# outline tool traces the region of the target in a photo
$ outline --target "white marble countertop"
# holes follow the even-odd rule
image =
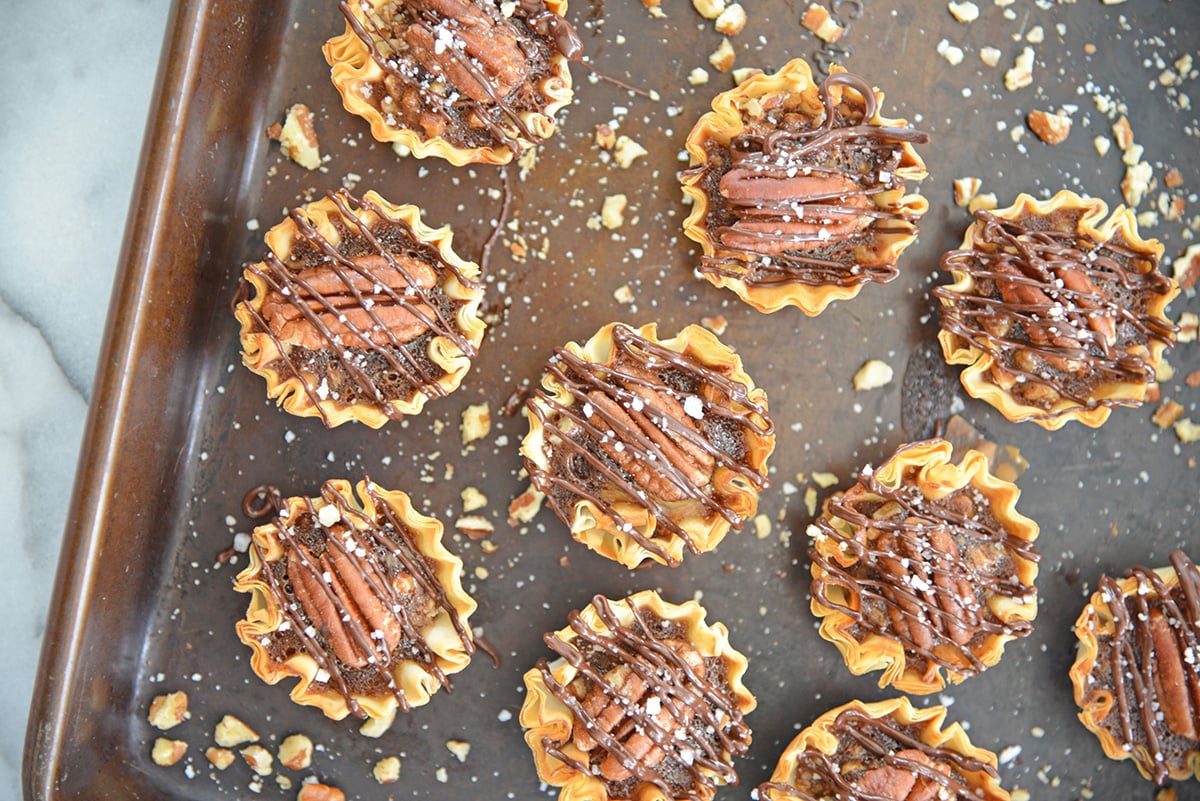
[[[0,429],[0,506],[10,513],[3,531],[9,545],[8,578],[0,587],[0,633],[9,655],[0,665],[0,718],[10,722],[0,730],[0,785],[18,798],[24,734],[69,498],[115,271],[170,3],[165,0],[115,0],[81,5],[56,16],[56,41],[67,44],[48,56],[44,39],[29,34],[45,27],[43,6],[34,3],[9,4],[0,36],[5,79],[0,85],[0,106],[6,110],[0,136],[7,190],[0,198],[0,211],[9,232],[0,255],[0,389],[8,410]],[[72,228],[64,229],[60,209],[74,214]]]

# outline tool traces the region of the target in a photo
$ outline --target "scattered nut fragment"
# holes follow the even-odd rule
[[[614,130],[608,123],[601,123],[596,125],[595,130],[595,141],[598,146],[605,150],[609,150],[615,145],[616,139],[616,135]]]
[[[625,304],[633,303],[634,295],[633,291],[628,284],[623,284],[613,291],[613,297],[618,303]]]
[[[398,757],[394,756],[389,756],[380,760],[373,765],[372,773],[376,781],[380,784],[390,784],[398,781],[401,767],[401,763]]]
[[[700,320],[701,324],[719,336],[723,334],[727,328],[728,322],[726,318],[722,315],[707,317],[702,317]]]
[[[278,136],[282,153],[288,158],[308,170],[314,170],[321,166],[321,157],[311,111],[305,104],[294,104],[289,108],[283,125]]]
[[[1096,136],[1093,140],[1094,146],[1099,156],[1102,157],[1106,156],[1110,149],[1110,140],[1103,136]]]
[[[1139,205],[1150,187],[1150,183],[1153,173],[1153,168],[1149,163],[1143,161],[1128,167],[1120,185],[1123,197],[1130,207],[1135,207]]]
[[[938,43],[936,47],[936,52],[946,60],[950,65],[955,66],[961,64],[964,59],[964,54],[962,49],[954,45],[951,45],[948,40],[943,38]]]
[[[709,75],[707,71],[702,68],[698,67],[691,70],[687,79],[690,85],[696,86],[706,84],[709,80]]]
[[[744,7],[737,3],[733,3],[726,7],[715,20],[714,26],[717,32],[727,36],[735,36],[742,31],[747,22],[747,17]]]
[[[1051,145],[1057,145],[1068,137],[1072,125],[1070,116],[1038,110],[1032,110],[1027,116],[1027,123],[1031,130],[1044,142]]]
[[[214,747],[208,747],[205,752],[205,756],[211,765],[219,770],[224,770],[230,766],[236,758],[234,752],[226,748]]]
[[[1155,411],[1152,416],[1152,422],[1161,429],[1171,426],[1182,416],[1185,410],[1182,405],[1172,400],[1167,400],[1160,405]]]
[[[151,725],[163,731],[168,730],[181,723],[190,717],[188,709],[188,697],[185,691],[178,691],[156,696],[152,701],[149,708],[148,720]]]
[[[1200,370],[1189,373],[1185,378],[1185,384],[1189,387],[1193,388],[1200,387]]]
[[[725,10],[726,6],[725,0],[692,0],[693,6],[700,15],[706,19],[715,19]]]
[[[634,140],[627,136],[621,135],[616,139],[613,153],[614,159],[621,168],[629,168],[637,158],[648,155],[648,151],[642,146]]]
[[[720,72],[727,72],[732,68],[736,58],[736,54],[728,38],[723,38],[719,46],[709,57],[709,61],[712,66]]]
[[[1188,417],[1178,421],[1174,425],[1174,430],[1179,440],[1185,443],[1191,443],[1200,440],[1200,425],[1193,423]]]
[[[307,768],[311,765],[314,746],[310,738],[303,734],[292,734],[283,740],[278,749],[278,757],[282,765],[293,770],[302,770]]]
[[[977,5],[969,0],[965,0],[962,2],[955,2],[952,0],[948,4],[948,9],[952,16],[958,21],[965,24],[975,21],[979,16],[979,9]]]
[[[770,536],[771,530],[771,522],[769,517],[765,514],[758,514],[753,518],[753,522],[755,530],[755,535],[757,539],[762,540]]]
[[[460,763],[465,763],[467,757],[470,751],[471,747],[470,743],[466,741],[453,739],[446,742],[447,749],[457,758]]]
[[[1182,289],[1189,289],[1196,285],[1197,281],[1200,277],[1200,242],[1189,246],[1183,254],[1174,261],[1173,274]]]
[[[815,517],[817,509],[817,504],[818,496],[816,490],[810,486],[805,488],[804,498],[804,502],[807,514],[811,517]]]
[[[464,513],[476,511],[487,506],[488,500],[486,496],[477,488],[473,486],[468,486],[461,491],[460,496]]]
[[[836,22],[828,10],[816,3],[811,3],[801,19],[801,25],[818,36],[823,41],[830,43],[836,42],[843,34],[845,29]]]
[[[1155,380],[1160,383],[1167,382],[1173,379],[1175,374],[1174,368],[1169,363],[1166,358],[1162,358],[1158,364],[1155,371]]]
[[[601,222],[604,227],[610,230],[614,230],[624,225],[624,213],[628,204],[627,197],[622,193],[605,197],[601,211]]]
[[[1044,29],[1039,25],[1035,25],[1026,33],[1025,40],[1033,44],[1041,44],[1044,40]]]
[[[997,48],[987,46],[980,49],[980,58],[983,63],[990,67],[996,67],[1003,53]]]
[[[813,472],[811,475],[812,481],[817,484],[820,488],[825,489],[838,483],[838,479],[835,474],[828,472]]]
[[[1030,47],[1025,47],[1019,55],[1015,58],[1014,67],[1006,71],[1004,80],[1006,89],[1011,92],[1032,85],[1032,71],[1035,55],[1034,50]]]
[[[246,724],[235,716],[226,714],[217,725],[214,737],[217,744],[222,747],[231,748],[246,743],[259,741],[259,735]]]
[[[293,786],[293,782],[291,778],[282,774],[276,774],[274,778],[278,786],[283,790],[289,790]]]
[[[864,363],[854,376],[852,381],[855,391],[863,391],[876,389],[885,386],[893,380],[893,369],[886,363],[877,359],[871,359]]]
[[[473,404],[464,409],[460,428],[462,439],[462,444],[465,446],[488,435],[491,427],[491,416],[489,406],[487,402],[479,404]]]
[[[525,524],[531,522],[540,510],[545,496],[542,492],[531,486],[510,503],[508,510],[508,521],[510,525]]]
[[[456,519],[455,528],[467,536],[470,540],[479,540],[487,537],[494,533],[494,525],[486,518],[480,515],[465,515]]]
[[[266,776],[272,774],[274,757],[263,745],[254,744],[242,749],[240,753],[244,760],[257,775]]]
[[[1187,343],[1196,341],[1198,332],[1200,328],[1200,318],[1195,312],[1185,312],[1181,314],[1178,323],[1178,331],[1176,337],[1176,341],[1180,343]]]
[[[303,784],[297,796],[297,801],[345,801],[344,793],[339,789],[335,787],[318,783]]]
[[[188,745],[184,740],[173,740],[163,737],[157,737],[154,743],[151,754],[153,762],[160,766],[172,766],[179,762],[187,751]]]
[[[1119,148],[1124,151],[1130,148],[1133,144],[1133,133],[1130,124],[1125,116],[1121,116],[1112,126],[1113,136]]]
[[[954,200],[955,204],[961,208],[966,208],[971,201],[977,196],[982,186],[982,179],[975,177],[965,176],[953,180]]]

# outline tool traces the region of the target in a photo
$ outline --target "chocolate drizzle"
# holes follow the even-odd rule
[[[996,597],[1026,599],[1032,604],[1037,589],[1023,585],[1015,575],[1015,563],[1039,561],[1031,543],[1012,534],[993,515],[989,499],[969,485],[939,500],[926,498],[914,479],[915,467],[906,472],[896,489],[885,485],[869,467],[860,472],[858,485],[828,501],[827,514],[815,522],[819,538],[828,538],[832,545],[809,548],[810,559],[827,574],[813,580],[812,594],[821,604],[854,620],[852,635],[861,642],[869,633],[896,639],[903,645],[908,666],[929,676],[938,665],[963,676],[975,675],[988,667],[976,653],[992,635],[1021,638],[1032,632],[1032,624],[1022,620],[1007,622],[996,617],[989,602]],[[835,588],[846,591],[851,598],[844,602],[833,597]],[[892,459],[900,458],[906,450],[924,444],[918,443],[901,448]],[[836,527],[828,516],[844,523]]]
[[[481,287],[431,246],[419,240],[406,223],[389,219],[385,210],[369,200],[359,200],[343,189],[328,195],[341,217],[334,224],[343,230],[339,243],[330,242],[309,220],[303,208],[293,209],[289,215],[296,228],[288,263],[269,251],[262,262],[246,267],[246,272],[263,280],[269,293],[262,300],[249,298],[253,287],[244,279],[234,306],[245,310],[255,324],[252,331],[269,335],[279,353],[277,368],[282,380],[293,376],[327,425],[331,422],[324,403],[367,404],[394,419],[402,417],[391,401],[408,399],[419,392],[432,399],[447,394],[438,381],[446,372],[426,355],[433,336],[445,338],[470,359],[478,349],[459,328],[456,314],[463,303],[447,297],[440,285],[444,271],[449,271],[462,286],[476,290]],[[308,337],[292,343],[289,324],[306,329]],[[267,308],[277,311],[284,323],[268,318]],[[367,214],[377,218],[372,224],[362,221]]]
[[[285,554],[278,562],[268,562],[257,541],[252,546],[263,565],[260,575],[284,621],[266,637],[291,641],[293,648],[310,656],[320,668],[313,684],[325,684],[343,697],[351,714],[366,718],[366,713],[355,698],[356,687],[364,682],[363,673],[395,698],[402,712],[411,707],[396,679],[402,662],[416,662],[449,691],[451,681],[442,669],[421,630],[442,611],[448,615],[466,655],[475,652],[472,637],[414,539],[414,535],[368,478],[365,483],[367,496],[375,506],[374,520],[352,506],[331,481],[321,487],[321,500],[337,511],[337,520],[326,526],[312,499],[302,498],[299,512],[281,511],[273,522],[274,532]],[[361,664],[355,666],[339,656],[329,622],[322,619],[320,608],[332,609]],[[351,585],[367,589],[377,602],[377,629],[362,615],[363,600]],[[318,589],[313,597],[297,591],[301,585]],[[339,572],[348,566],[354,575]]]
[[[543,657],[536,665],[546,686],[574,715],[576,743],[581,737],[594,742],[587,765],[564,752],[567,743],[543,739],[545,752],[581,772],[609,782],[609,798],[634,798],[637,783],[651,783],[669,799],[701,797],[700,787],[714,788],[716,782],[735,785],[739,779],[729,760],[748,751],[751,732],[725,678],[724,658],[702,657],[682,638],[687,634],[679,624],[661,619],[627,599],[634,624],[624,625],[609,600],[597,594],[590,604],[606,630],[592,629],[577,611],[567,617],[575,637],[568,641],[551,632],[544,637],[546,644],[584,679],[587,689],[581,698],[572,691],[579,679],[564,686],[555,679],[552,667]],[[624,778],[615,780],[604,777],[612,758]],[[598,718],[618,708],[623,716],[615,724]],[[636,681],[641,692],[630,698],[629,684]],[[592,711],[593,699],[602,699],[603,708]]]
[[[544,140],[521,115],[529,111],[541,111],[546,102],[540,84],[550,70],[549,63],[555,54],[573,62],[582,59],[582,41],[570,23],[547,8],[544,0],[518,0],[513,17],[505,18],[491,0],[392,0],[363,10],[361,19],[347,1],[338,4],[350,27],[388,79],[380,90],[391,97],[392,105],[379,108],[390,128],[408,127],[430,138],[440,135],[456,146],[506,145],[515,155]],[[482,132],[491,143],[479,139]]]
[[[760,796],[769,800],[812,801],[835,798],[841,801],[903,801],[918,783],[923,785],[920,798],[949,800],[977,801],[981,796],[966,777],[970,774],[983,773],[998,780],[998,773],[991,765],[948,748],[930,745],[922,741],[916,727],[903,725],[890,718],[873,718],[856,709],[847,709],[836,717],[828,732],[838,739],[838,747],[832,755],[813,748],[798,754],[794,771],[797,783],[767,782],[760,786]],[[901,774],[891,779],[911,778],[911,783],[902,795],[883,794],[870,788],[878,788],[889,770]]]
[[[786,106],[767,110],[763,121],[752,122],[725,147],[708,143],[709,160],[687,172],[705,176],[704,186],[710,200],[706,223],[713,236],[715,252],[702,258],[698,273],[734,277],[749,286],[789,283],[853,286],[873,281],[884,283],[899,275],[893,259],[880,252],[879,235],[917,233],[913,225],[919,216],[876,201],[879,194],[904,189],[904,179],[896,173],[906,165],[904,143],[927,144],[928,134],[903,127],[888,127],[869,123],[877,111],[877,97],[871,85],[855,74],[838,72],[821,81],[818,94],[825,111],[820,124],[813,127],[807,117]],[[852,89],[863,98],[857,102],[845,94],[836,104],[830,90],[836,86]],[[903,227],[888,227],[893,220],[903,221]]]
[[[614,355],[608,364],[593,363],[560,347],[547,366],[547,374],[571,399],[563,403],[540,387],[526,405],[542,424],[550,470],[543,469],[527,457],[526,465],[535,486],[546,495],[559,517],[570,524],[577,501],[588,500],[642,547],[673,565],[678,564],[654,538],[641,532],[617,511],[617,503],[634,503],[648,510],[660,527],[680,537],[694,554],[700,552],[693,538],[677,519],[680,513],[667,505],[686,500],[740,528],[744,519],[723,502],[721,491],[709,485],[714,469],[725,468],[759,490],[770,485],[765,475],[746,461],[755,441],[773,434],[774,427],[764,404],[751,399],[747,386],[644,337],[625,325],[612,326]]]
[[[1113,618],[1113,633],[1098,636],[1099,649],[1088,693],[1111,692],[1115,700],[1109,718],[1100,722],[1124,745],[1146,773],[1161,785],[1173,773],[1187,768],[1191,755],[1200,750],[1200,571],[1184,552],[1177,550],[1169,557],[1179,582],[1169,587],[1166,580],[1153,570],[1139,566],[1128,570],[1125,575],[1136,580],[1135,591],[1124,593],[1118,581],[1106,576],[1099,581],[1098,590]],[[1134,745],[1144,745],[1145,753],[1138,749]]]
[[[1025,216],[1017,220],[1005,219],[987,211],[978,211],[972,249],[951,251],[942,256],[941,269],[970,276],[975,286],[969,295],[944,286],[933,291],[940,300],[941,327],[992,357],[1003,374],[1015,378],[1014,393],[1023,403],[1046,410],[1027,414],[1021,420],[1054,418],[1065,412],[1049,411],[1063,397],[1086,408],[1139,405],[1140,401],[1126,397],[1096,398],[1096,386],[1118,383],[1148,384],[1156,380],[1148,348],[1154,340],[1172,347],[1175,327],[1150,309],[1154,297],[1170,294],[1172,282],[1159,273],[1156,254],[1131,247],[1120,234],[1105,242],[1078,231],[1081,212]]]

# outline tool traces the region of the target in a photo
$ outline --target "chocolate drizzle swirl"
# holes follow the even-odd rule
[[[1107,720],[1097,721],[1111,732],[1156,783],[1163,784],[1171,773],[1187,769],[1190,755],[1200,750],[1200,571],[1184,552],[1177,550],[1169,557],[1179,582],[1171,587],[1156,571],[1140,566],[1129,569],[1125,575],[1136,580],[1136,590],[1125,594],[1117,581],[1105,575],[1097,587],[1113,618],[1113,632],[1098,636],[1098,652],[1088,693],[1111,692],[1115,702]]]
[[[877,111],[877,98],[872,86],[859,76],[841,71],[824,78],[818,90],[825,114],[815,128],[804,114],[788,107],[768,109],[762,121],[752,122],[726,146],[708,142],[708,161],[687,172],[706,176],[702,185],[709,196],[708,228],[713,234],[715,253],[702,258],[698,273],[734,277],[750,286],[785,283],[854,286],[872,281],[886,283],[899,275],[892,258],[880,253],[878,236],[895,233],[915,233],[918,216],[875,201],[877,194],[904,189],[904,179],[895,172],[902,167],[905,143],[927,144],[929,135],[913,129],[870,124]],[[861,102],[845,94],[836,104],[830,90],[837,85],[859,93]],[[889,228],[887,221],[904,221],[904,228]]]
[[[741,528],[743,518],[724,504],[720,491],[709,485],[714,469],[725,468],[759,490],[770,485],[765,475],[745,460],[755,440],[772,435],[775,429],[764,404],[751,398],[748,387],[696,361],[648,339],[623,324],[612,326],[614,357],[606,364],[596,364],[559,347],[545,369],[551,378],[571,399],[562,403],[541,387],[526,404],[542,425],[552,470],[543,469],[527,457],[526,465],[535,486],[546,495],[559,517],[570,524],[577,501],[588,500],[641,546],[673,565],[678,564],[653,537],[642,533],[616,510],[617,503],[634,503],[650,511],[660,527],[682,538],[692,553],[700,553],[694,539],[676,518],[681,514],[668,505],[687,500]]]
[[[978,801],[980,794],[965,776],[982,773],[998,780],[998,773],[991,765],[948,748],[930,745],[922,741],[916,726],[906,726],[890,718],[873,718],[856,709],[848,709],[838,715],[828,732],[839,740],[837,750],[832,755],[811,748],[798,755],[794,772],[796,783],[768,782],[759,787],[760,796],[771,801],[820,801],[833,797],[843,801],[904,801],[919,783],[922,793],[919,798],[970,801]],[[900,784],[888,788],[897,794],[879,792],[888,785],[888,779]]]
[[[961,294],[946,286],[935,288],[942,328],[993,357],[1002,373],[1015,378],[1014,392],[1024,403],[1046,410],[1028,414],[1021,420],[1054,418],[1060,414],[1048,410],[1063,397],[1086,408],[1140,405],[1136,398],[1095,398],[1096,386],[1118,383],[1148,384],[1156,380],[1148,349],[1151,341],[1173,346],[1175,326],[1150,310],[1153,298],[1171,293],[1171,280],[1159,273],[1157,255],[1128,245],[1121,233],[1104,242],[1078,230],[1081,212],[1033,215],[1012,221],[983,210],[976,212],[976,232],[972,249],[951,251],[942,256],[941,269],[970,276],[975,285],[970,294]]]
[[[998,597],[1034,600],[1037,589],[1022,584],[1015,575],[1015,563],[1040,560],[1031,543],[1009,532],[993,515],[989,499],[969,485],[938,500],[926,498],[915,482],[916,467],[908,469],[896,488],[888,487],[869,466],[860,473],[858,485],[829,501],[826,514],[814,522],[820,538],[828,538],[832,546],[809,549],[810,559],[827,574],[812,581],[812,596],[828,608],[839,611],[855,621],[852,636],[861,641],[870,633],[896,639],[903,645],[909,667],[931,673],[937,665],[964,676],[976,675],[988,667],[976,653],[990,636],[1023,637],[1032,632],[1032,624],[1022,620],[1007,622],[996,617],[989,602]],[[835,587],[851,595],[845,603],[832,596]],[[894,459],[922,442],[900,448]],[[829,516],[843,523],[843,527],[835,526]]]
[[[739,779],[729,760],[747,752],[752,735],[727,683],[723,657],[701,657],[687,640],[683,625],[661,619],[627,600],[634,624],[624,625],[608,599],[597,594],[590,605],[607,630],[592,629],[577,611],[570,613],[568,623],[575,636],[569,642],[550,632],[544,639],[553,652],[576,670],[588,688],[581,697],[572,691],[579,679],[564,686],[555,679],[552,667],[543,657],[536,665],[548,690],[574,714],[576,740],[595,741],[586,765],[563,751],[567,743],[543,739],[545,752],[582,773],[608,781],[610,798],[635,798],[638,783],[651,783],[670,799],[700,797],[700,787],[713,788],[717,782],[736,785]],[[622,715],[616,724],[606,719],[615,708]],[[618,780],[606,777],[612,765],[617,770]],[[631,695],[629,682],[635,682],[639,692]]]
[[[475,290],[481,287],[457,267],[443,259],[437,249],[420,240],[406,223],[389,219],[385,210],[369,200],[359,200],[343,189],[328,195],[341,215],[334,223],[343,233],[336,245],[319,232],[300,207],[289,212],[296,231],[288,263],[269,251],[262,262],[246,267],[246,272],[263,280],[269,294],[259,302],[250,300],[254,288],[244,278],[235,302],[255,323],[254,331],[269,335],[279,353],[277,369],[282,379],[294,377],[328,426],[330,419],[322,405],[330,400],[347,405],[362,402],[395,419],[403,416],[391,403],[421,393],[430,398],[445,396],[446,390],[437,382],[446,372],[428,358],[427,351],[433,337],[444,337],[470,359],[478,353],[476,347],[458,327],[457,313],[463,302],[450,299],[440,287],[442,273],[449,270],[462,286]],[[280,317],[310,329],[310,336],[294,344],[278,322],[267,318],[267,307],[280,310]],[[361,218],[368,214],[377,217],[370,225]]]
[[[408,0],[379,3],[363,10],[362,20],[346,1],[338,4],[348,23],[387,78],[384,87],[393,104],[379,109],[390,126],[424,131],[426,137],[441,136],[456,146],[506,145],[515,155],[543,141],[521,114],[541,110],[547,102],[539,85],[549,71],[548,61],[556,54],[572,62],[582,59],[582,41],[570,23],[547,8],[544,0],[518,0],[513,17],[506,18],[491,0]],[[445,89],[435,88],[438,83],[449,84]]]
[[[420,631],[442,612],[447,614],[467,655],[474,653],[472,637],[410,531],[368,477],[365,492],[376,508],[374,520],[352,506],[331,481],[321,487],[320,498],[337,512],[337,521],[325,526],[312,499],[302,498],[302,509],[293,516],[282,510],[272,523],[285,556],[269,563],[257,541],[252,546],[263,565],[261,576],[284,622],[267,637],[280,643],[263,643],[281,662],[297,651],[310,655],[320,669],[314,684],[326,684],[343,697],[352,715],[367,717],[354,695],[378,689],[395,697],[402,712],[411,707],[396,679],[402,662],[416,662],[450,692],[452,684]],[[341,657],[328,621],[322,620],[321,608],[333,609],[348,641],[348,650],[361,658],[348,660]],[[377,604],[374,625],[362,613],[363,600],[355,587],[369,591]],[[354,575],[342,574],[348,566]]]

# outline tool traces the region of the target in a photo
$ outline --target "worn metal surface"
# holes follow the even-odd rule
[[[867,1],[845,40],[856,51],[846,64],[886,91],[885,114],[909,118],[932,134],[924,192],[932,203],[919,240],[901,259],[902,277],[809,319],[793,309],[765,316],[691,276],[696,250],[678,231],[685,212],[675,175],[684,136],[728,77],[693,88],[686,79],[720,40],[683,0],[655,21],[634,1],[571,10],[592,60],[604,72],[662,96],[657,104],[576,74],[577,100],[526,179],[515,182],[514,225],[504,236],[545,254],[519,263],[497,248],[486,303],[498,317],[463,388],[411,420],[376,431],[289,417],[264,401],[263,381],[239,366],[237,326],[227,308],[243,263],[261,254],[262,233],[311,190],[319,195],[352,173],[391,200],[422,204],[428,223],[454,225],[460,253],[476,257],[499,210],[499,171],[401,159],[371,141],[365,123],[343,112],[317,47],[343,27],[332,3],[253,4],[192,0],[178,8],[154,116],[72,511],[27,747],[25,796],[54,799],[247,797],[253,776],[244,764],[214,772],[203,757],[217,719],[235,712],[273,744],[300,730],[322,745],[310,771],[358,798],[531,798],[540,792],[515,716],[522,700],[521,674],[547,652],[540,639],[598,592],[614,596],[653,587],[677,602],[697,595],[752,661],[746,682],[759,697],[751,753],[737,765],[743,782],[717,798],[746,798],[798,729],[835,704],[886,697],[870,676],[851,676],[808,612],[803,472],[830,471],[847,487],[858,467],[883,460],[902,442],[901,381],[910,353],[935,332],[929,291],[940,253],[958,244],[969,217],[952,203],[951,180],[973,174],[1006,205],[1019,190],[1041,194],[1071,187],[1119,204],[1120,152],[1099,158],[1090,140],[1109,131],[1086,86],[1125,103],[1147,160],[1181,170],[1185,192],[1199,187],[1194,112],[1177,109],[1157,79],[1156,54],[1168,63],[1200,46],[1200,15],[1191,0],[1136,0],[1112,8],[1091,0],[1046,9],[1018,0],[1011,21],[989,2],[969,27],[925,0]],[[714,313],[728,318],[727,340],[767,392],[780,430],[770,489],[759,505],[773,523],[769,537],[733,533],[714,553],[633,573],[587,552],[548,511],[523,530],[505,523],[507,502],[523,489],[517,448],[526,424],[497,412],[514,390],[537,378],[554,345],[584,339],[609,320],[658,321],[664,335]],[[287,494],[314,493],[325,478],[362,476],[407,492],[452,528],[464,486],[488,495],[495,553],[455,535],[479,609],[474,621],[503,657],[498,669],[482,654],[441,694],[375,741],[288,700],[288,685],[267,687],[254,676],[232,628],[247,602],[229,586],[239,564],[217,566],[217,555],[252,524],[240,514],[241,497],[259,483],[274,483]],[[1018,446],[1030,462],[1019,509],[1042,524],[1041,611],[1032,637],[1010,644],[1000,664],[941,697],[977,744],[998,752],[1019,744],[1020,757],[1001,768],[1004,784],[1046,799],[1153,797],[1130,763],[1111,763],[1076,719],[1067,672],[1075,649],[1070,627],[1099,575],[1136,563],[1165,564],[1170,549],[1196,543],[1200,452],[1152,426],[1149,408],[1117,411],[1101,430],[1010,425],[982,403],[968,401],[964,415],[994,440]],[[815,55],[818,41],[797,23],[804,3],[748,5],[750,24],[734,41],[739,65],[776,69],[790,57]],[[312,106],[329,169],[311,174],[282,159],[261,132],[295,101]],[[193,717],[170,734],[191,744],[186,761],[171,769],[152,765],[146,708],[154,694],[175,688],[189,692]],[[1079,105],[1071,138],[1055,147],[1009,137],[1030,109]],[[592,126],[615,118],[650,154],[626,171],[602,164]],[[1045,29],[1031,88],[1007,93],[1002,77],[1033,25]],[[457,423],[464,406],[485,400],[495,411],[492,435],[462,456]],[[1200,367],[1196,345],[1183,345],[1169,357],[1177,376],[1162,387],[1195,417],[1196,392],[1182,378]],[[868,357],[894,366],[897,379],[885,389],[855,394],[849,379]],[[628,195],[627,223],[615,233],[586,227],[605,194]],[[369,775],[374,760],[391,753],[402,756],[401,782],[381,789]],[[1152,228],[1174,256],[1184,244],[1178,222]],[[953,68],[936,52],[941,38],[966,49],[965,62]],[[998,68],[982,65],[977,50],[990,44],[1003,52]],[[472,743],[464,764],[445,748],[449,738]],[[294,797],[269,778],[261,781],[262,797]],[[1196,310],[1196,299],[1180,296],[1170,311]],[[1179,798],[1200,797],[1195,782],[1179,786]],[[629,285],[633,303],[618,304],[612,293]]]

